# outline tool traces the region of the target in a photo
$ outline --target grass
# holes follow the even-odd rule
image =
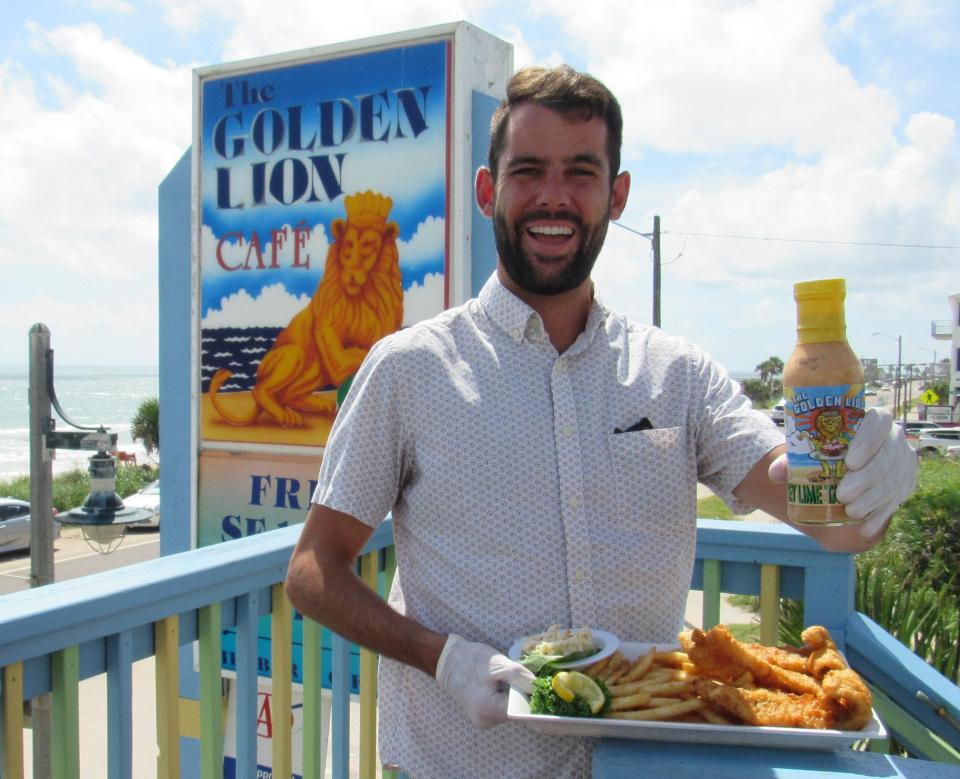
[[[735,515],[720,497],[711,495],[697,500],[697,516],[701,518],[718,519],[734,519]]]

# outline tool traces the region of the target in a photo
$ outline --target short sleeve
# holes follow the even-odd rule
[[[361,366],[333,425],[323,457],[317,484],[312,501],[353,516],[368,526],[376,527],[391,510],[399,493],[403,463],[403,435],[401,422],[402,382],[399,377],[398,355],[391,349],[389,337],[375,344]]]
[[[739,384],[730,378],[724,369],[696,347],[691,347],[694,353],[691,363],[693,367],[692,385],[696,394],[702,398],[697,424],[697,456],[698,478],[727,503],[734,512],[745,515],[755,508],[739,500],[733,495],[733,491],[762,457],[784,441],[783,435],[766,415],[754,409],[749,399],[743,395]]]

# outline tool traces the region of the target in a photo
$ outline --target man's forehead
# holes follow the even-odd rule
[[[606,123],[597,115],[586,119],[576,114],[568,115],[537,104],[524,104],[514,109],[509,118],[502,158],[504,164],[509,164],[512,159],[533,158],[566,161],[587,161],[592,158],[606,165],[607,139]]]

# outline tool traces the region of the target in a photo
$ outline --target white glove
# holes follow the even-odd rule
[[[438,662],[435,676],[438,682],[462,707],[475,725],[481,728],[488,728],[506,721],[507,699],[507,686],[512,686],[525,693],[531,693],[534,674],[522,665],[509,659],[494,648],[484,644],[470,642],[452,633],[448,638]]]
[[[873,538],[881,529],[883,524],[914,489],[918,465],[917,456],[907,442],[901,426],[893,424],[892,414],[886,409],[874,407],[867,409],[845,457],[846,471],[837,488],[837,497],[845,506],[848,517],[864,520],[859,532],[866,538]]]

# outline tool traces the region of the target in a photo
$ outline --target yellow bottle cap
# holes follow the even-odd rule
[[[835,297],[839,296],[841,300],[845,298],[845,279],[839,278],[835,279],[829,279],[800,282],[794,284],[794,297],[796,301],[812,297]]]
[[[845,340],[845,318],[844,313],[845,279],[826,279],[795,283],[794,288],[794,298],[797,304],[797,324],[798,342],[809,343]]]

